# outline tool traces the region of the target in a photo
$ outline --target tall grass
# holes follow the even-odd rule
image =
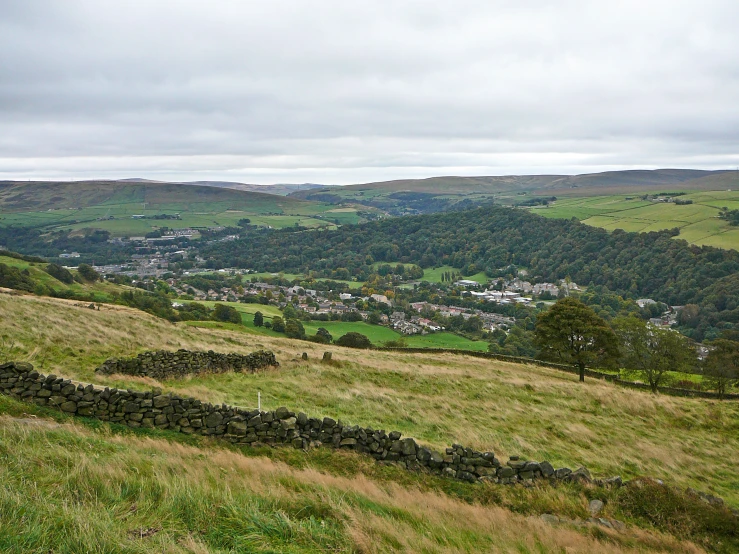
[[[739,507],[739,481],[735,476],[734,460],[739,449],[739,403],[657,396],[591,380],[580,386],[574,376],[543,368],[461,356],[362,351],[228,331],[177,326],[127,308],[104,305],[99,312],[54,299],[0,295],[0,339],[13,346],[13,358],[31,360],[42,371],[112,386],[155,386],[218,403],[225,402],[253,408],[260,390],[264,409],[285,405],[315,416],[327,415],[359,424],[400,431],[434,447],[443,447],[455,442],[496,452],[499,457],[516,454],[535,460],[547,459],[559,467],[585,465],[598,476],[622,475],[625,479],[645,475],[724,497],[731,504]],[[109,356],[132,356],[144,350],[187,348],[246,353],[261,348],[273,349],[282,365],[278,370],[255,374],[220,374],[160,383],[150,379],[95,375],[93,369]],[[332,350],[335,366],[319,363],[323,350]],[[308,352],[309,361],[300,360],[301,352]]]
[[[698,547],[660,534],[632,529],[619,533],[549,525],[536,518],[517,515],[501,507],[464,502],[447,495],[386,479],[380,480],[359,474],[347,477],[308,467],[300,469],[262,457],[249,457],[201,439],[204,447],[133,434],[118,435],[103,425],[97,430],[71,423],[58,424],[50,420],[2,416],[0,424],[0,551],[10,553],[85,552],[98,553],[139,552],[194,553],[251,552],[616,552],[702,552]],[[5,400],[5,408],[17,412],[23,405]],[[328,453],[343,458],[360,458],[352,454]]]

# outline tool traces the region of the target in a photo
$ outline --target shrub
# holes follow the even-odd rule
[[[78,275],[84,280],[90,282],[94,282],[100,279],[100,275],[93,268],[92,266],[83,263],[78,266],[77,271]]]
[[[67,284],[71,284],[75,281],[72,273],[62,266],[54,263],[49,263],[44,270],[50,275],[61,282]]]
[[[368,337],[362,334],[355,332],[349,332],[337,339],[336,342],[337,345],[355,348],[371,348],[371,342]]]
[[[305,336],[305,332],[304,328],[302,324],[299,320],[295,319],[288,319],[285,324],[285,332],[286,336],[290,338],[303,339]]]
[[[285,324],[282,318],[278,316],[274,316],[272,320],[272,328],[274,331],[282,333],[285,332]]]
[[[619,491],[618,502],[620,510],[632,517],[645,520],[659,529],[681,537],[699,541],[705,546],[715,545],[717,540],[734,546],[739,546],[739,518],[735,515],[720,501],[714,498],[705,499],[690,489],[686,492],[665,485],[653,479],[643,478],[631,482]]]
[[[213,317],[215,320],[232,323],[239,324],[242,322],[241,315],[235,308],[222,304],[215,304],[214,308]]]

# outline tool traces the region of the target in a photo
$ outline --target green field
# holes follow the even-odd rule
[[[141,235],[163,226],[176,229],[236,226],[239,220],[247,218],[255,225],[278,228],[298,225],[310,228],[331,227],[337,224],[358,223],[360,219],[354,207],[338,210],[332,205],[255,192],[201,186],[154,183],[80,182],[76,183],[16,183],[0,187],[0,226],[31,226],[57,230],[98,229],[107,230],[114,236],[134,236]],[[158,214],[179,215],[181,219],[134,219],[135,214],[150,218]]]
[[[442,274],[446,272],[456,273],[460,270],[450,266],[445,266],[447,265],[436,268],[430,268],[424,269],[422,280],[432,282],[441,283]],[[484,272],[479,272],[470,276],[463,276],[462,279],[475,281],[481,284],[485,284],[490,280]]]
[[[681,229],[678,237],[694,244],[739,249],[739,229],[718,218],[720,208],[739,209],[739,191],[704,191],[688,193],[677,198],[685,200],[692,200],[694,204],[684,205],[677,205],[673,203],[656,203],[639,199],[638,195],[621,195],[560,198],[547,207],[532,208],[532,212],[550,218],[576,218],[587,224],[609,230],[620,229],[631,232],[645,232],[676,228]]]
[[[284,337],[284,335],[262,327],[254,327],[253,322],[253,315],[258,311],[262,312],[265,321],[269,321],[276,316],[282,317],[282,313],[276,306],[256,304],[247,304],[235,302],[197,301],[187,301],[195,303],[200,303],[212,308],[217,303],[233,307],[242,314],[242,326],[206,321],[185,322],[188,326],[204,328],[222,328],[275,337]],[[379,346],[388,341],[395,341],[404,336],[388,327],[359,322],[323,321],[302,322],[307,335],[314,335],[320,327],[326,328],[335,339],[349,332],[358,332],[368,337],[373,344]],[[443,332],[420,336],[408,336],[404,337],[409,347],[437,348],[453,348],[457,349],[487,351],[488,343],[483,341],[472,341],[449,332]]]

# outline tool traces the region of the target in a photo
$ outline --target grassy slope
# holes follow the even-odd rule
[[[131,431],[94,422],[86,424],[55,413],[50,415],[60,422],[43,418],[45,411],[0,397],[0,436],[0,480],[0,549],[10,554],[60,552],[142,553],[309,552],[565,552],[702,552],[696,545],[632,527],[621,533],[548,525],[532,516],[547,511],[585,518],[588,491],[575,486],[530,489],[469,485],[406,472],[394,467],[381,466],[355,454],[316,450],[306,453],[285,449],[234,449],[211,441],[163,432]],[[607,506],[606,516],[619,516],[615,499]]]
[[[78,294],[91,295],[97,301],[104,302],[110,300],[113,293],[119,293],[128,288],[103,281],[99,281],[94,283],[79,283],[75,282],[71,284],[63,283],[42,270],[49,264],[37,262],[29,262],[14,258],[4,256],[0,256],[0,263],[23,270],[27,269],[34,283],[39,283],[49,287],[59,292],[67,290]],[[72,270],[73,275],[77,272]]]
[[[253,224],[285,227],[297,224],[308,227],[332,225],[336,219],[341,223],[357,223],[359,219],[355,211],[327,214],[331,220],[320,219],[321,215],[335,207],[328,205],[275,195],[223,188],[162,183],[125,183],[101,181],[97,182],[51,183],[47,182],[0,184],[0,225],[43,226],[67,229],[94,228],[109,230],[113,235],[141,235],[160,226],[176,228],[194,227],[235,226],[240,218],[249,217]],[[162,213],[172,214],[180,213],[182,220],[135,220],[130,217],[135,214],[153,215]],[[95,221],[110,216],[117,218],[113,220]]]
[[[492,450],[502,457],[517,454],[533,459],[549,459],[556,465],[573,467],[584,463],[597,475],[651,475],[676,484],[718,494],[734,505],[739,506],[739,484],[735,477],[734,459],[739,447],[739,404],[658,396],[593,381],[578,386],[575,376],[544,368],[454,356],[360,351],[223,330],[176,326],[126,308],[105,306],[98,312],[53,299],[4,295],[0,296],[0,359],[28,359],[43,371],[113,386],[140,386],[157,383],[148,379],[94,376],[93,368],[109,356],[130,356],[145,350],[182,348],[244,352],[262,348],[273,349],[282,365],[279,370],[255,375],[229,374],[166,383],[162,387],[218,403],[227,402],[247,407],[256,405],[256,391],[262,391],[263,407],[286,405],[310,414],[337,416],[348,422],[397,429],[433,446],[442,447],[457,441],[473,447]],[[332,351],[339,365],[327,367],[318,362],[324,350]],[[309,353],[309,362],[299,360],[301,352]]]

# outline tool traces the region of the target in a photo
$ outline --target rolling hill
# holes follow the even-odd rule
[[[503,195],[524,192],[532,194],[549,194],[553,191],[564,191],[578,188],[577,194],[603,194],[614,189],[624,192],[643,190],[647,192],[655,189],[693,187],[697,190],[707,190],[722,183],[722,175],[733,172],[729,171],[709,171],[685,169],[660,169],[656,170],[638,170],[616,171],[577,175],[523,175],[467,177],[447,176],[422,179],[408,179],[369,183],[294,192],[289,196],[308,199],[317,194],[335,194],[358,201],[362,198],[372,198],[397,192],[416,192],[443,195]]]
[[[0,183],[0,225],[62,229],[100,229],[109,231],[114,235],[141,235],[163,225],[173,228],[235,226],[240,219],[249,218],[253,224],[274,227],[301,225],[307,227],[329,226],[338,223],[354,223],[360,221],[355,209],[342,209],[336,212],[336,206],[247,190],[237,190],[225,187],[132,180],[126,181],[31,182],[6,181]]]

